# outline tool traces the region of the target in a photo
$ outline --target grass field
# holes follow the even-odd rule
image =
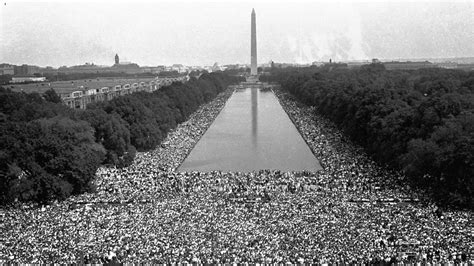
[[[97,78],[93,79],[86,79],[65,81],[45,82],[25,84],[21,84],[15,85],[11,84],[4,86],[7,88],[11,88],[13,91],[30,93],[34,92],[43,93],[48,89],[52,88],[58,93],[66,93],[74,91],[80,90],[79,87],[82,86],[86,89],[94,88],[111,87],[116,85],[133,84],[133,83],[146,82],[153,80],[153,78]]]

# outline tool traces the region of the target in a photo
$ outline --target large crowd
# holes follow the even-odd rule
[[[236,263],[243,262],[266,263],[308,263],[419,262],[474,263],[474,226],[471,211],[440,209],[423,194],[406,185],[403,175],[376,164],[358,147],[345,138],[330,122],[314,113],[314,109],[300,104],[281,91],[275,91],[282,105],[324,168],[317,172],[285,172],[265,170],[247,173],[233,172],[180,172],[176,170],[224,106],[232,91],[228,90],[201,108],[169,134],[164,142],[156,150],[137,154],[134,164],[124,169],[100,167],[95,181],[96,191],[44,206],[24,204],[0,210],[0,262],[39,263],[53,262],[66,263],[144,262],[163,263]]]

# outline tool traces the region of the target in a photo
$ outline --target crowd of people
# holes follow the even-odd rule
[[[158,263],[285,263],[441,262],[450,263],[474,263],[474,226],[471,211],[440,209],[420,193],[407,186],[403,175],[375,164],[362,150],[347,139],[328,121],[315,114],[312,108],[300,104],[282,91],[275,91],[282,105],[323,167],[319,172],[284,172],[268,170],[247,173],[235,172],[180,172],[176,170],[224,106],[232,91],[228,90],[201,108],[169,134],[163,143],[154,151],[138,153],[133,164],[125,168],[100,168],[96,175],[96,192],[72,197],[65,201],[43,206],[25,204],[0,210],[0,262],[61,263],[149,262]]]

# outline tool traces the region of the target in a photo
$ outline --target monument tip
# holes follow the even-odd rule
[[[255,14],[255,11],[253,7],[252,9],[252,13]]]

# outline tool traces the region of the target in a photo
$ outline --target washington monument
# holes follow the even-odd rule
[[[256,37],[256,16],[255,11],[256,10],[252,9],[251,18],[251,74],[252,76],[256,76],[257,74],[257,56]]]

